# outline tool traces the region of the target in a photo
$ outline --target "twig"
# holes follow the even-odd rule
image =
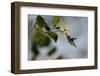
[[[32,32],[36,25],[36,21],[31,31]]]

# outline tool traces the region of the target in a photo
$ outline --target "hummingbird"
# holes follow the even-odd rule
[[[68,34],[68,26],[64,21],[64,20],[60,18],[60,22],[59,22],[57,27],[56,28],[57,30],[58,28],[60,32],[61,32],[66,36],[69,43],[74,46],[77,47],[74,41],[78,38],[74,38],[69,35]]]

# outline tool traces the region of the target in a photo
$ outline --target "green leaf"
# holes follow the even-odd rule
[[[42,19],[42,15],[41,17],[40,15],[36,17],[36,22],[39,26],[40,27],[42,28],[45,23],[43,17]]]
[[[58,16],[54,16],[52,19],[52,21],[51,21],[54,26],[56,26],[59,22],[60,20]]]
[[[48,31],[50,31],[50,27],[45,23],[44,28]]]
[[[60,27],[55,27],[55,29],[60,29]]]
[[[38,25],[38,26],[42,28],[43,27],[48,31],[50,31],[50,28],[45,21],[43,17],[39,15],[38,17],[37,15],[36,22]]]
[[[55,53],[57,48],[55,47],[53,47],[48,53],[49,56]]]
[[[36,45],[34,43],[32,46],[32,51],[36,57],[39,53],[39,52]]]
[[[48,46],[50,43],[50,38],[46,35],[41,32],[39,32],[37,31],[34,36],[33,39],[33,43],[38,46],[42,47],[43,46]]]
[[[56,42],[58,38],[58,34],[57,36],[56,32],[48,32],[48,35]]]
[[[68,42],[72,45],[76,47],[77,47],[74,41],[75,40],[78,38],[71,38],[68,34],[67,36]]]

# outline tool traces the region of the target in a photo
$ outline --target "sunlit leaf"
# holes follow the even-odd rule
[[[52,19],[52,21],[51,21],[54,26],[56,26],[59,22],[60,20],[58,16],[54,16]]]
[[[56,42],[58,38],[58,34],[57,36],[56,32],[48,32],[48,35]]]

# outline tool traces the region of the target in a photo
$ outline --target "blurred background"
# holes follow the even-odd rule
[[[49,38],[42,35],[39,34],[41,33],[36,33],[33,29],[33,32],[31,32],[31,31],[34,26],[36,19],[37,15],[28,15],[28,60],[47,60],[62,59],[72,59],[87,58],[88,56],[88,18],[86,17],[82,17],[66,16],[58,16],[65,22],[66,28],[67,30],[68,28],[68,34],[72,37],[78,38],[75,41],[75,43],[77,47],[75,47],[68,43],[67,39],[61,32],[57,32],[58,38],[57,42],[52,41],[52,39],[49,39]],[[43,39],[39,41],[40,46],[42,42],[43,45],[45,45],[41,47],[37,47],[36,49],[35,44],[33,44],[32,40],[36,38],[37,40],[39,37],[40,35],[42,38]],[[46,21],[46,22],[49,26],[50,27],[52,28],[51,20],[53,16],[42,16]]]

